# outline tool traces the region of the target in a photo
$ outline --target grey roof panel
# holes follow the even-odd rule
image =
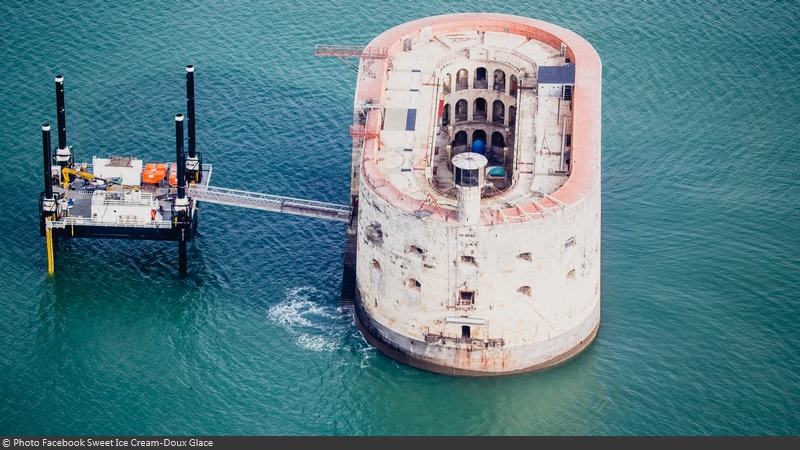
[[[575,68],[574,64],[568,64],[563,66],[540,66],[538,72],[538,83],[555,84],[574,84],[575,76]]]

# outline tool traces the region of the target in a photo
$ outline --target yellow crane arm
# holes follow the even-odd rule
[[[78,177],[89,180],[97,178],[95,176],[89,173],[78,171],[67,167],[63,167],[61,173],[62,171],[62,186],[66,187],[69,185],[70,181],[69,175],[77,176]]]
[[[116,181],[108,180],[110,179],[99,178],[90,173],[79,171],[66,167],[62,168],[62,183],[61,183],[64,188],[67,188],[70,182],[70,175],[82,178],[86,180],[98,179],[103,181],[107,184],[109,188],[108,190],[112,190],[114,185],[138,191],[139,187],[135,186],[131,186],[122,184]]]

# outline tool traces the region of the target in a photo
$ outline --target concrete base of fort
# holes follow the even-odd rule
[[[567,332],[545,341],[522,346],[477,349],[448,347],[440,343],[433,344],[407,337],[392,331],[371,318],[365,313],[358,294],[354,314],[357,327],[368,342],[388,357],[413,367],[437,373],[455,376],[478,377],[510,375],[535,371],[551,367],[564,362],[579,354],[593,342],[598,332],[600,321],[600,301],[596,302],[594,309],[580,324]]]

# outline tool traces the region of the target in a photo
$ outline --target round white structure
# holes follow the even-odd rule
[[[485,181],[485,168],[488,162],[487,158],[479,153],[469,152],[460,153],[453,157],[452,161],[454,178],[453,183],[457,192],[457,217],[460,223],[467,225],[473,225],[479,221],[481,212],[481,200],[482,194],[485,189],[484,185]]]
[[[445,374],[476,376],[512,374],[547,367],[575,355],[594,339],[600,323],[601,184],[600,179],[601,62],[593,47],[575,33],[541,21],[499,14],[454,14],[421,19],[390,29],[372,41],[362,56],[355,101],[352,197],[358,216],[350,231],[357,234],[356,290],[355,311],[357,325],[368,341],[387,355],[412,366]]]

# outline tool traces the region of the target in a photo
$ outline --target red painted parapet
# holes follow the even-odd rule
[[[593,47],[582,37],[570,30],[539,20],[502,14],[484,13],[466,13],[442,15],[420,19],[403,24],[386,31],[374,39],[367,48],[387,49],[387,57],[403,51],[403,44],[406,39],[418,42],[424,28],[434,35],[470,30],[503,32],[522,36],[542,42],[559,50],[564,43],[566,47],[566,56],[576,67],[572,106],[573,122],[581,124],[572,133],[572,163],[570,176],[562,187],[550,195],[554,200],[546,199],[539,203],[546,207],[555,206],[557,201],[566,205],[575,204],[599,188],[601,155],[601,92],[602,66],[599,56]],[[362,76],[359,80],[356,96],[356,102],[381,98],[385,90],[386,79],[382,75],[375,78]],[[383,175],[376,165],[366,165],[364,169],[373,181],[382,179]],[[524,217],[541,217],[538,206],[533,204],[519,205],[529,214]],[[370,66],[375,73],[385,74],[389,64],[385,59]],[[370,157],[381,143],[377,140],[366,145],[362,157]],[[515,207],[507,211],[509,215],[515,215]],[[437,213],[428,220],[437,220]],[[412,210],[419,208],[418,201]],[[441,108],[437,113],[441,116]]]
[[[380,130],[375,130],[369,129],[365,126],[360,126],[350,125],[350,133],[351,137],[358,137],[375,138],[380,136]]]

